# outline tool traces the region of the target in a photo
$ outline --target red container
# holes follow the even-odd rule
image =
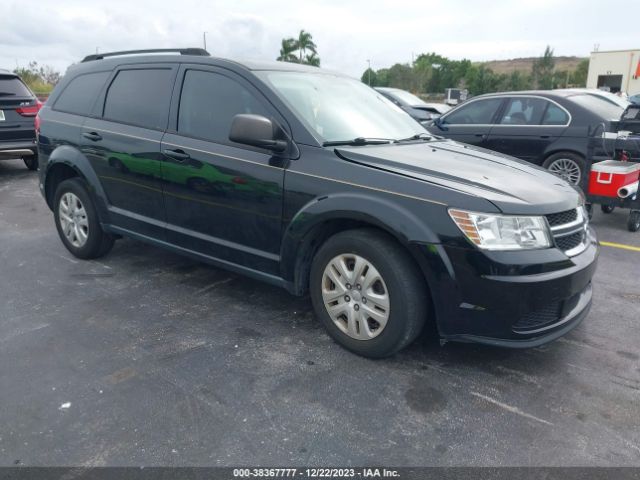
[[[588,193],[592,195],[611,197],[618,197],[618,190],[622,187],[639,182],[640,175],[640,163],[635,163],[612,160],[606,160],[592,165],[589,181]]]

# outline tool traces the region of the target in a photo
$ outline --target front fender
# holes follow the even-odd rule
[[[337,223],[341,221],[359,222],[385,230],[406,245],[414,242],[429,243],[441,243],[430,227],[407,207],[383,198],[373,197],[358,193],[342,193],[315,199],[302,207],[290,221],[283,235],[281,250],[281,275],[289,281],[295,280],[299,260],[308,250],[309,245],[313,243],[314,232],[323,226]],[[441,205],[430,204],[424,211],[433,208],[443,209]]]

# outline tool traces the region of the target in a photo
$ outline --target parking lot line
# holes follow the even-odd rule
[[[640,247],[633,246],[629,245],[610,242],[600,241],[600,245],[604,246],[617,248],[627,250],[640,252]]]

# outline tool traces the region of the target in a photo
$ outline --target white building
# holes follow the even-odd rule
[[[587,82],[587,88],[598,88],[609,87],[610,91],[615,93],[621,90],[630,95],[634,95],[640,93],[640,49],[634,50],[596,51],[591,53],[589,67]]]

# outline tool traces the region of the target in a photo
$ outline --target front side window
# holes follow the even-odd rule
[[[381,94],[357,80],[337,75],[320,73],[266,71],[257,73],[291,109],[295,115],[317,135],[326,142],[345,141],[357,138],[402,139],[426,132],[424,128],[398,107]]]
[[[486,125],[492,123],[496,113],[502,102],[502,98],[492,98],[490,99],[477,100],[461,106],[442,118],[442,123],[449,124],[474,125],[482,124]]]
[[[261,102],[247,89],[236,81],[228,77],[217,73],[195,70],[188,70],[185,75],[180,100],[178,122],[178,132],[185,135],[200,138],[218,143],[227,143],[233,119],[237,114],[255,114],[269,117],[268,112]]]
[[[547,101],[539,98],[519,97],[510,98],[505,111],[499,123],[503,125],[540,125],[541,120],[548,103]]]
[[[173,82],[173,71],[169,69],[155,68],[143,69],[120,70],[107,91],[104,109],[104,118],[110,120],[126,123],[152,129],[164,129],[166,125]]]
[[[111,72],[97,72],[78,76],[72,80],[66,87],[55,103],[53,109],[69,113],[86,116],[90,114],[96,98]]]

